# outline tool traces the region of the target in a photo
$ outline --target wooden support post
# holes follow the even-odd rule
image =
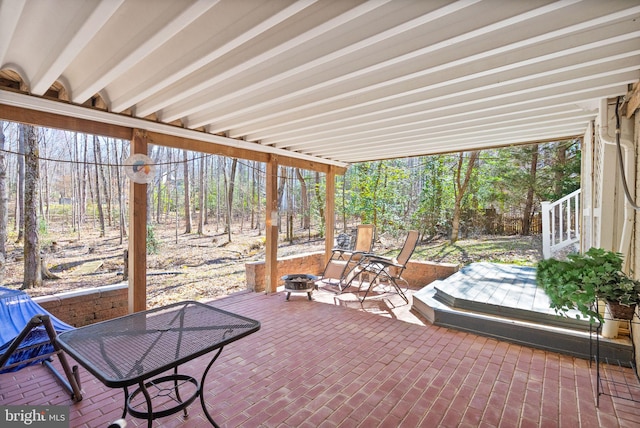
[[[130,185],[129,216],[129,247],[128,251],[129,261],[128,266],[129,270],[128,283],[128,312],[132,313],[146,310],[146,302],[147,298],[146,293],[146,247],[147,207],[147,184],[139,184],[131,181]],[[133,138],[131,142],[131,154],[141,153],[147,155],[147,139],[143,132],[135,129]]]
[[[335,169],[331,167],[329,171],[326,175],[325,220],[325,266],[329,259],[333,245],[334,240],[335,222]]]
[[[277,257],[278,231],[277,185],[278,161],[277,156],[271,156],[269,161],[266,166],[266,228],[265,233],[266,237],[265,266],[265,292],[269,293],[276,292],[278,280]]]

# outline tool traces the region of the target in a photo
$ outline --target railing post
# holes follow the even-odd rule
[[[580,234],[579,230],[580,220],[580,196],[581,190],[579,189],[574,192],[554,202],[541,202],[543,254],[544,259],[550,258],[554,252],[580,240]]]
[[[551,255],[551,234],[554,232],[551,230],[549,218],[550,214],[550,202],[543,201],[541,203],[542,225],[543,256],[544,259],[548,259]]]

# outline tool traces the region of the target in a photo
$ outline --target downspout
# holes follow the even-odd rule
[[[632,121],[625,119],[624,127],[619,125],[618,106],[616,103],[616,114],[611,121],[611,127],[608,115],[608,104],[607,99],[603,99],[600,103],[599,116],[600,114],[600,127],[599,131],[601,141],[606,144],[617,145],[618,141],[622,152],[622,162],[618,162],[620,174],[624,174],[627,182],[635,183],[635,152],[631,134],[628,132],[624,135],[620,129],[628,130],[632,128]],[[628,198],[623,195],[624,199],[622,232],[619,238],[619,243],[617,251],[626,255],[630,254],[631,238],[631,234],[633,225],[634,209],[632,202]],[[625,256],[625,268],[629,263],[629,258]],[[620,153],[617,154],[620,161]],[[634,193],[630,197],[635,198]],[[629,191],[635,193],[634,189]]]

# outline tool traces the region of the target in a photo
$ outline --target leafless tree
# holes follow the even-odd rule
[[[188,153],[185,149],[183,152],[183,161],[184,194],[184,204],[185,226],[185,234],[191,233],[192,229],[191,213],[190,200],[190,187],[189,164]]]
[[[16,220],[16,225],[18,232],[16,242],[21,242],[24,235],[24,190],[25,172],[24,157],[26,142],[27,129],[28,125],[20,124],[19,126],[18,139],[18,145],[17,168],[18,172],[17,179],[17,185]]]
[[[35,127],[25,125],[25,169],[24,202],[24,278],[22,288],[27,289],[38,287],[42,285],[42,278],[40,249],[38,233],[38,211],[37,211],[39,172],[38,143]]]
[[[197,231],[198,235],[203,235],[204,231],[203,230],[206,215],[205,200],[205,165],[206,157],[201,155],[199,165],[199,194],[198,205],[199,211],[198,224]]]
[[[462,174],[465,158],[464,152],[461,152],[458,157],[457,168],[456,168],[454,177],[455,183],[455,195],[454,210],[452,222],[451,242],[454,243],[458,240],[459,234],[462,200],[465,195],[475,165],[479,155],[479,151],[472,151],[468,157],[466,165],[466,171],[464,174],[464,178],[462,178]]]
[[[531,147],[531,159],[529,181],[525,206],[522,219],[523,227],[522,235],[530,235],[531,227],[531,223],[535,190],[535,184],[536,180],[539,146],[536,144]]]
[[[95,166],[95,171],[96,203],[98,212],[99,222],[99,234],[100,238],[105,236],[105,220],[103,208],[102,199],[100,188],[100,175],[101,163],[100,149],[98,146],[98,139],[94,134],[93,139],[93,143]]]
[[[235,179],[237,167],[237,158],[233,158],[232,161],[230,173],[228,179],[226,173],[226,167],[225,170],[225,186],[227,190],[227,214],[226,231],[228,235],[228,241],[231,242],[232,238],[231,232],[232,214],[233,201],[235,184]]]
[[[5,123],[0,120],[0,261],[1,265],[0,270],[0,282],[4,282],[5,273],[6,249],[6,243],[8,235],[7,227],[8,219],[8,196],[6,179],[7,173],[7,164],[4,151],[5,149]]]

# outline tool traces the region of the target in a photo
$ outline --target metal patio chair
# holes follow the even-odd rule
[[[75,328],[58,319],[32,300],[30,296],[22,291],[0,287],[0,374],[17,371],[30,365],[41,363],[46,366],[71,396],[74,401],[82,400],[79,374],[76,366],[71,367],[65,355],[56,342],[56,334]],[[57,355],[65,375],[58,372],[52,364],[52,357]]]
[[[359,279],[359,292],[365,282],[363,277],[367,277],[368,287],[362,299],[363,302],[370,290],[381,283],[386,283],[391,285],[405,302],[408,303],[408,299],[398,282],[403,281],[408,289],[408,282],[401,276],[406,268],[408,262],[416,248],[419,237],[419,232],[411,229],[408,233],[402,248],[399,254],[396,258],[385,257],[370,253],[363,255],[357,266],[353,269],[354,273],[349,282]]]
[[[323,282],[337,285],[341,291],[349,285],[353,269],[361,259],[364,254],[371,252],[373,245],[375,230],[374,225],[367,224],[357,225],[356,232],[354,248],[343,248],[347,245],[340,246],[332,249],[332,253],[322,275]],[[344,243],[344,239],[340,239],[338,243]]]

